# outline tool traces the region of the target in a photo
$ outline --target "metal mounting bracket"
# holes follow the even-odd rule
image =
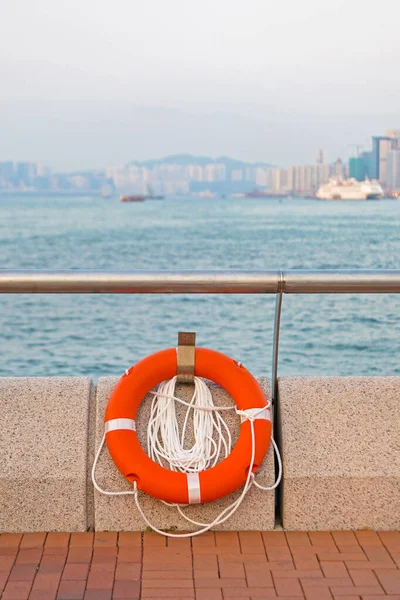
[[[177,360],[177,381],[180,383],[194,383],[195,359],[195,354],[196,332],[179,332],[178,335]]]

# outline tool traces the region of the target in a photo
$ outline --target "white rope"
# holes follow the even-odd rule
[[[133,491],[123,491],[115,492],[103,490],[97,483],[95,477],[96,466],[104,444],[105,433],[95,457],[92,472],[93,486],[102,494],[115,496],[122,495],[133,495],[137,508],[143,519],[150,528],[164,536],[183,538],[199,535],[229,519],[240,506],[252,484],[266,492],[275,489],[280,483],[282,476],[282,463],[279,451],[273,437],[271,439],[278,463],[278,476],[273,486],[265,487],[257,483],[253,471],[255,456],[255,441],[254,422],[259,414],[267,407],[262,407],[251,416],[247,413],[230,406],[215,406],[209,389],[201,378],[195,377],[195,389],[190,403],[175,397],[176,376],[170,380],[160,383],[157,392],[151,392],[154,397],[152,401],[147,433],[148,452],[152,460],[175,471],[186,473],[196,473],[216,465],[222,452],[226,458],[230,453],[232,442],[229,429],[219,411],[232,410],[250,421],[252,446],[251,457],[247,478],[242,491],[238,498],[227,507],[210,523],[202,523],[189,518],[182,510],[181,505],[164,503],[176,507],[181,516],[191,523],[202,528],[194,532],[182,534],[169,533],[158,529],[147,518],[139,502],[139,496],[136,481]],[[184,404],[187,408],[181,434],[176,416],[175,401]],[[193,411],[193,426],[194,444],[189,448],[185,448],[185,440],[191,411]]]

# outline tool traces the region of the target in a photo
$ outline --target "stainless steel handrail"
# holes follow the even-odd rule
[[[294,270],[236,271],[88,271],[22,271],[0,270],[0,293],[99,293],[126,294],[175,293],[190,294],[194,293],[217,294],[271,294],[284,293],[289,294],[342,293],[400,293],[400,270]]]
[[[0,293],[44,293],[59,294],[63,293],[84,294],[152,294],[156,293],[179,294],[276,294],[272,364],[271,396],[272,402],[276,401],[278,368],[280,328],[283,294],[299,294],[392,293],[400,293],[400,270],[293,270],[237,271],[93,271],[20,271],[0,270]]]

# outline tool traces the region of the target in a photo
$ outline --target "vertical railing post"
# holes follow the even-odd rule
[[[274,405],[277,397],[277,381],[278,371],[279,349],[280,327],[284,285],[285,281],[284,272],[281,270],[279,274],[278,291],[276,295],[275,306],[274,331],[273,336],[272,372],[271,387],[271,404]]]

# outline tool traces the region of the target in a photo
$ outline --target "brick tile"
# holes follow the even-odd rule
[[[143,537],[143,542],[144,548],[149,547],[155,546],[160,547],[166,547],[166,539],[165,537],[154,532],[144,532]]]
[[[317,586],[316,587],[308,588],[306,587],[304,590],[306,600],[332,600],[332,596],[330,591],[327,587]]]
[[[231,550],[235,547],[239,548],[239,537],[237,531],[216,531],[215,534],[216,546],[221,547],[228,546]]]
[[[90,563],[92,555],[92,547],[77,546],[79,547],[70,547],[67,557],[67,563]]]
[[[204,569],[208,570],[217,569],[218,571],[218,562],[216,556],[193,556],[193,569]],[[220,565],[222,560],[220,559]]]
[[[140,599],[140,581],[120,581],[116,581],[114,586],[113,593],[113,598],[120,599]]]
[[[344,577],[348,576],[348,572],[346,568],[345,563],[340,561],[321,561],[320,565],[325,577],[333,578],[338,577]]]
[[[215,547],[215,537],[214,532],[208,531],[200,536],[196,536],[192,538],[192,545],[193,549],[197,549],[199,547]]]
[[[395,570],[377,569],[375,572],[377,576],[380,583],[387,594],[400,594],[400,570]]]
[[[140,562],[142,559],[142,553],[141,548],[138,548],[130,546],[119,547],[118,554],[118,562]]]
[[[72,533],[70,539],[70,547],[92,547],[94,538],[94,532],[79,532],[77,533]]]
[[[64,567],[65,562],[65,558],[63,556],[55,555],[47,555],[42,557],[40,564],[40,572],[54,572],[52,573],[62,572]]]
[[[196,600],[222,600],[222,592],[220,588],[217,588],[213,589],[209,588],[207,589],[200,589],[196,590]]]
[[[360,600],[360,596],[356,595],[350,595],[346,596],[340,596],[340,600]],[[371,598],[371,596],[366,597],[370,600]],[[385,598],[386,600],[386,597]]]
[[[392,549],[398,549],[400,552],[400,531],[384,531],[380,532],[377,532],[382,542],[387,548]],[[0,539],[0,546],[1,544],[1,537]]]
[[[147,579],[143,580],[142,585],[142,589],[156,588],[167,589],[174,588],[179,589],[184,588],[193,590],[194,584],[192,579],[182,579],[174,580],[165,578],[167,579]],[[206,585],[202,587],[207,587]],[[214,586],[217,587],[217,585]]]
[[[111,600],[112,596],[112,591],[109,589],[94,589],[96,590],[90,589],[92,590],[87,590],[85,591],[84,600]]]
[[[45,546],[43,552],[43,556],[51,556],[56,555],[61,556],[65,558],[67,557],[69,549],[68,546],[63,547],[61,546]]]
[[[42,556],[42,548],[33,548],[29,549],[21,549],[18,554],[16,560],[17,564],[39,564]]]
[[[244,567],[242,563],[230,563],[225,561],[219,560],[219,572],[221,577],[226,578],[245,578],[245,572]]]
[[[366,586],[348,587],[336,587],[332,586],[331,591],[335,598],[349,595],[364,596],[370,597],[372,595],[377,595],[381,594],[382,590],[379,585],[375,588]]]
[[[372,531],[356,531],[354,532],[359,544],[363,547],[378,546],[382,546],[382,542],[379,536],[376,532]]]
[[[369,586],[373,587],[379,585],[378,579],[372,570],[348,570],[355,586]]]
[[[112,589],[114,581],[114,577],[113,573],[107,572],[98,572],[94,573],[91,571],[88,578],[87,583],[87,590],[105,590]]]
[[[11,571],[9,578],[10,581],[23,581],[32,582],[37,573],[37,569],[36,565],[31,565],[14,565]]]
[[[301,532],[289,531],[285,533],[288,544],[291,549],[295,547],[307,547],[311,546],[310,538],[308,536],[307,532]]]
[[[288,578],[290,579],[275,579],[275,586],[278,596],[295,596],[303,598],[304,597],[302,589],[298,580]]]
[[[172,579],[170,580],[179,579],[186,579],[193,580],[193,574],[191,570],[178,570],[176,571],[147,571],[143,572],[142,576],[142,580],[146,580],[147,581],[155,579]],[[202,574],[205,573],[210,573],[210,572],[202,570],[198,572]]]
[[[382,562],[384,561],[388,563],[388,565],[392,564],[393,562],[392,558],[387,549],[382,545],[380,546],[367,546],[363,548],[366,555],[370,561],[378,561]]]
[[[142,534],[139,532],[120,532],[118,536],[118,547],[137,547],[141,548],[142,544]]]
[[[185,551],[191,552],[191,542],[190,538],[168,538],[167,541],[167,547],[170,549]]]
[[[303,555],[300,553],[296,553],[294,557],[294,562],[296,569],[301,570],[316,570],[320,568],[320,563],[316,557],[317,556],[311,556]]]
[[[97,574],[103,574],[114,575],[115,571],[115,566],[114,564],[102,563],[92,563],[90,567],[90,574],[96,575]]]
[[[31,587],[31,582],[23,581],[12,581],[7,583],[3,593],[2,600],[28,600],[29,594]]]
[[[20,544],[20,548],[40,548],[44,545],[46,538],[47,533],[25,533],[22,538]]]
[[[61,547],[63,548],[68,547],[70,538],[70,533],[54,532],[49,532],[47,536],[45,543],[45,548],[54,547]]]
[[[106,546],[104,547],[94,547],[92,558],[92,563],[99,562],[112,562],[117,560],[118,550],[117,546]]]
[[[1,573],[0,571],[0,596],[1,598],[1,594],[8,580],[9,574],[7,573]]]
[[[345,562],[349,561],[353,561],[368,560],[366,556],[360,546],[358,546],[358,550],[352,548],[351,551],[341,552],[337,552],[337,553],[330,549],[318,550],[317,556],[320,561],[336,561],[336,560]]]
[[[289,547],[285,547],[281,546],[283,547],[267,547],[267,553],[268,561],[281,561],[292,560],[292,555],[290,551]]]
[[[276,597],[276,593],[274,589],[270,588],[236,588],[238,589],[230,588],[227,589],[223,588],[223,592],[224,600],[228,597],[233,599],[234,598],[242,598],[242,599],[250,597],[252,600],[255,598],[265,598]],[[298,600],[299,596],[295,596],[296,600]],[[303,598],[303,594],[299,597]]]
[[[332,536],[336,544],[340,551],[342,551],[342,548],[347,548],[356,546],[357,547],[359,546],[358,541],[354,532],[350,531],[333,531]]]
[[[203,546],[198,544],[192,547],[192,551],[194,555],[211,555],[222,554],[228,550],[230,548],[223,547],[217,548],[216,546],[206,545]],[[240,549],[238,546],[234,551],[236,554],[240,553]]]
[[[218,570],[197,570],[195,569],[190,575],[192,579],[199,579],[203,578],[208,579],[219,579],[220,573],[219,575]],[[230,573],[226,575],[225,574],[221,574],[221,576],[225,577],[230,577],[232,573]],[[236,575],[239,576],[237,572],[236,571]],[[164,572],[167,573],[169,572]]]
[[[214,578],[208,579],[203,578],[195,579],[195,585],[196,589],[201,588],[214,588],[218,587],[223,588],[246,588],[246,580],[243,578],[222,578],[218,579]]]
[[[57,595],[57,600],[81,600],[84,598],[86,582],[81,580],[62,580],[59,587]]]
[[[272,587],[274,586],[271,574],[268,570],[263,572],[261,571],[255,572],[257,571],[251,570],[247,570],[247,583],[249,587]]]
[[[9,573],[11,570],[14,564],[15,560],[15,556],[11,555],[7,556],[0,556],[0,573],[5,573],[3,572]]]
[[[312,547],[324,547],[328,548],[331,547],[336,549],[336,545],[333,537],[331,532],[321,531],[314,531],[308,533],[309,537]]]
[[[94,547],[102,547],[117,546],[117,540],[118,536],[117,532],[96,532],[94,538]]]
[[[265,553],[261,554],[246,554],[236,553],[230,554],[227,552],[218,556],[219,563],[223,562],[230,563],[239,563],[248,564],[246,563],[262,564],[266,565],[268,561]]]
[[[376,594],[368,595],[370,594],[362,596],[362,600],[400,600],[400,594],[397,594],[388,596],[385,594],[374,595]],[[340,600],[343,600],[343,597],[340,597]],[[358,595],[356,599],[360,598]]]
[[[39,572],[36,577],[33,584],[32,591],[36,591],[47,592],[57,591],[61,577],[61,573],[43,573]]]
[[[29,600],[56,600],[56,590],[48,591],[43,591],[37,590],[35,591],[31,591],[30,595],[29,596]]]
[[[180,600],[184,598],[194,598],[194,591],[189,590],[180,588],[174,588],[164,589],[161,595],[161,590],[158,588],[151,588],[141,591],[141,598],[172,598],[176,600]]]
[[[353,585],[352,579],[348,576],[343,578],[337,577],[333,578],[311,579],[307,579],[301,580],[303,587],[311,588],[312,587],[348,587]]]
[[[82,563],[84,564],[67,564],[64,569],[62,576],[62,580],[71,580],[75,581],[82,580],[86,580],[88,575],[89,569],[89,564]]]
[[[272,570],[272,572],[274,579],[279,578],[317,579],[323,579],[323,574],[321,570],[303,570],[291,569],[289,570]]]
[[[18,534],[4,533],[0,535],[0,548],[3,547],[18,547],[22,538],[22,534]]]
[[[262,532],[262,537],[266,548],[273,547],[286,547],[288,546],[285,534],[283,531],[272,531],[270,532]]]
[[[251,531],[239,532],[239,540],[242,553],[251,553],[260,554],[266,551],[265,550],[263,540],[260,532]]]
[[[116,580],[123,580],[127,581],[140,579],[141,573],[141,563],[119,563],[116,568],[115,577]],[[179,571],[174,571],[176,577]],[[168,573],[168,571],[165,572]]]
[[[386,570],[391,569],[396,570],[397,566],[393,563],[388,563],[385,561],[346,561],[346,566],[349,570],[353,569],[354,570],[375,570],[381,568]]]

